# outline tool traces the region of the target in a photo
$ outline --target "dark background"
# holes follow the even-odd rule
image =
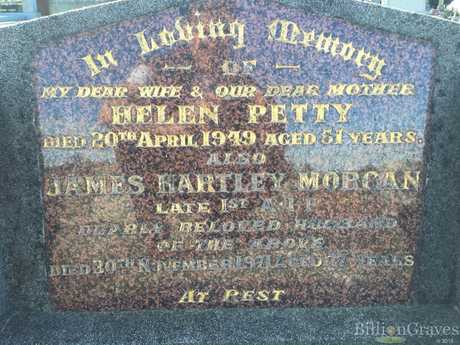
[[[436,8],[438,6],[439,2],[439,0],[429,0],[429,3],[432,8]],[[450,4],[453,0],[445,0],[444,3],[446,5]]]

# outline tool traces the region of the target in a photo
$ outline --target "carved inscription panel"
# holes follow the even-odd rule
[[[264,2],[242,1],[173,9],[60,40],[41,49],[35,60],[35,85],[44,164],[43,196],[48,257],[49,295],[55,307],[61,310],[102,310],[199,307],[336,306],[401,303],[409,300],[412,274],[417,263],[416,241],[421,219],[422,196],[425,177],[423,160],[433,57],[433,51],[429,44],[363,28],[340,20]]]

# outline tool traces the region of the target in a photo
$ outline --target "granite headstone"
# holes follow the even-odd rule
[[[458,202],[458,85],[459,25],[416,14],[406,13],[352,1],[254,1],[152,2],[129,0],[42,19],[1,30],[0,79],[3,154],[2,173],[1,309],[0,344],[50,344],[303,343],[339,344],[460,342],[460,329],[456,294]]]

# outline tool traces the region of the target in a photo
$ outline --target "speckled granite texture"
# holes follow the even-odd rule
[[[152,14],[182,3],[169,1],[121,1],[117,3],[32,21],[0,30],[0,101],[2,158],[0,164],[1,196],[0,248],[3,259],[0,263],[0,288],[0,314],[0,344],[247,344],[367,344],[376,342],[374,336],[354,336],[353,329],[356,322],[374,320],[386,321],[390,323],[415,322],[451,326],[460,324],[456,305],[460,302],[457,267],[459,219],[459,141],[460,77],[459,73],[460,39],[460,28],[458,24],[424,16],[391,10],[351,1],[328,0],[307,1],[284,1],[288,5],[323,15],[342,18],[351,23],[429,41],[436,50],[435,56],[431,132],[426,134],[428,151],[426,155],[428,182],[424,198],[424,227],[418,246],[418,261],[411,306],[378,307],[343,309],[283,309],[190,311],[186,312],[163,311],[130,313],[54,313],[49,311],[45,271],[46,259],[43,242],[43,216],[40,194],[43,164],[39,152],[39,143],[35,126],[34,110],[36,105],[31,85],[32,59],[39,47],[73,34],[90,31],[102,26],[148,14]],[[433,344],[433,337],[410,338],[412,344]]]
[[[146,16],[71,37],[42,48],[34,60],[39,127],[43,136],[84,135],[88,144],[81,150],[66,150],[44,147],[43,152],[45,171],[44,205],[47,245],[52,273],[49,280],[50,302],[59,310],[109,310],[187,307],[316,306],[349,306],[405,303],[410,297],[413,265],[404,263],[404,258],[415,257],[417,236],[421,221],[421,193],[416,190],[375,189],[299,191],[295,186],[299,175],[309,170],[317,172],[367,171],[423,171],[423,153],[434,56],[433,47],[426,41],[408,39],[351,25],[341,20],[305,14],[284,5],[240,0],[230,2],[170,9],[153,16]],[[387,63],[376,83],[413,83],[416,94],[408,96],[326,96],[329,85],[337,83],[368,83],[363,76],[365,64],[360,69],[352,63],[310,47],[288,45],[267,40],[270,25],[279,18],[290,21],[310,32],[333,34],[343,42],[352,42],[355,55],[361,48],[377,53]],[[195,174],[238,174],[246,179],[256,174],[285,174],[279,191],[274,191],[265,180],[262,192],[159,194],[157,187],[158,174],[188,174],[193,185]],[[198,22],[206,23],[217,18],[222,21],[244,23],[244,48],[233,49],[233,39],[203,39],[200,45],[185,42],[139,57],[140,49],[134,34],[143,31],[147,37],[167,28]],[[171,116],[178,105],[219,104],[219,125],[208,123],[200,125],[113,124],[111,107],[121,105],[166,105]],[[288,124],[247,124],[247,107],[251,104],[319,104],[327,102],[353,104],[347,123],[337,123],[335,111],[328,112],[324,123],[314,123],[312,111],[306,112],[300,124],[289,116]],[[138,147],[135,140],[122,140],[113,147],[99,149],[92,131],[116,133],[128,130],[135,134],[145,130],[153,135],[193,133],[198,147]],[[43,88],[50,85],[100,85],[129,85],[129,97],[124,99],[95,99],[79,98],[51,99],[41,97]],[[83,176],[139,175],[146,190],[138,195],[85,195]],[[254,220],[278,221],[279,229],[275,231],[238,230],[195,233],[180,231],[181,222],[213,222],[218,224]],[[256,139],[253,145],[223,145],[199,147],[202,130],[211,131],[251,130]],[[249,290],[282,289],[283,297],[276,301],[247,301],[239,304],[222,299],[225,289]],[[417,136],[412,142],[388,144],[352,144],[348,134],[363,131],[384,133],[390,142],[390,131],[406,136],[409,131]],[[81,56],[85,52],[112,50],[119,64],[93,78]],[[316,145],[267,146],[263,142],[268,133],[301,132],[317,137]],[[139,99],[135,89],[144,83],[151,85],[179,85],[183,88],[179,99]],[[95,273],[94,261],[124,260],[127,256],[149,258],[151,273],[115,264],[114,272]],[[247,165],[230,164],[217,166],[208,164],[209,154],[265,154],[266,163]],[[320,91],[314,96],[280,97],[264,96],[269,85],[304,85],[315,84]],[[210,202],[210,213],[166,215],[155,212],[160,205],[164,212],[172,202]],[[215,85],[255,85],[257,97],[221,99],[214,97]],[[118,231],[102,235],[80,231],[85,226],[115,224],[120,231],[126,223],[147,225],[144,233]],[[258,59],[254,72],[244,75],[223,75],[221,66],[226,60],[241,64],[250,59]],[[201,306],[177,305],[185,290],[199,288],[210,293],[210,298]],[[350,220],[359,226],[314,226],[301,230],[294,226],[298,219],[320,220]],[[244,196],[250,205],[246,208],[223,213],[219,211],[220,199]],[[232,260],[236,268],[183,268],[181,262]],[[331,127],[344,132],[344,145],[320,145],[321,132]],[[292,210],[282,207],[268,212],[261,208],[262,198],[280,199],[280,195],[294,199]],[[197,249],[194,242],[224,239],[233,245],[232,249],[208,251]],[[63,275],[59,268],[68,264],[93,266],[89,274]],[[79,196],[65,193],[69,174],[79,177]],[[274,238],[291,243],[288,249],[273,244],[252,249],[255,241],[270,241]],[[158,248],[161,244],[180,240],[187,249],[178,250]],[[387,257],[389,253],[395,262],[369,264],[364,258]],[[276,70],[275,64],[299,63],[299,71]],[[192,66],[190,70],[180,71],[163,70],[166,65]],[[256,268],[246,264],[246,259],[269,258]],[[204,100],[190,95],[193,86],[200,86]],[[163,224],[158,233],[147,233],[152,223]],[[165,264],[157,272],[156,261]],[[172,268],[171,258],[180,263]],[[336,52],[346,52],[340,45]]]

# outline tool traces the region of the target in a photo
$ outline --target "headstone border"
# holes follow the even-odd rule
[[[174,334],[175,317],[207,329],[202,338],[184,339],[191,343],[206,342],[205,334],[229,344],[245,340],[244,334],[228,332],[215,321],[229,322],[231,328],[246,322],[254,323],[258,319],[266,327],[277,329],[277,316],[279,315],[280,332],[298,329],[298,336],[305,336],[313,330],[297,325],[287,325],[291,319],[311,322],[324,332],[319,338],[341,339],[334,322],[347,322],[369,316],[383,317],[393,314],[400,318],[408,317],[408,313],[427,320],[434,317],[429,308],[441,308],[438,315],[459,316],[453,309],[460,301],[460,266],[457,261],[460,249],[457,233],[460,221],[459,171],[460,125],[458,114],[460,107],[460,25],[450,21],[349,0],[287,0],[278,2],[307,11],[343,19],[353,24],[430,42],[436,50],[429,131],[426,149],[427,183],[424,195],[424,222],[418,246],[416,274],[414,278],[414,306],[374,307],[351,309],[284,309],[188,311],[179,315],[174,311],[156,311],[97,315],[92,313],[53,313],[47,305],[46,260],[43,241],[43,213],[41,203],[41,175],[42,167],[35,113],[35,103],[32,86],[32,58],[41,46],[79,32],[87,32],[134,17],[152,15],[172,6],[187,6],[188,1],[168,0],[122,0],[116,2],[37,19],[0,29],[0,114],[3,124],[0,128],[0,142],[3,148],[0,163],[0,179],[3,191],[0,196],[0,292],[0,311],[7,324],[0,323],[0,337],[23,324],[31,328],[16,338],[10,337],[10,344],[21,344],[24,339],[42,334],[43,339],[57,334],[51,323],[59,321],[63,331],[69,336],[80,334],[85,340],[75,340],[75,344],[106,343],[106,340],[91,340],[94,334],[87,331],[98,332],[100,326],[126,322],[128,329],[144,328],[160,319],[162,328],[157,323],[155,336]],[[254,328],[253,332],[272,342],[270,334]],[[216,326],[217,331],[205,326],[205,320]],[[163,338],[156,343],[176,343]],[[140,325],[131,324],[130,314]],[[58,343],[50,337],[48,343]]]

